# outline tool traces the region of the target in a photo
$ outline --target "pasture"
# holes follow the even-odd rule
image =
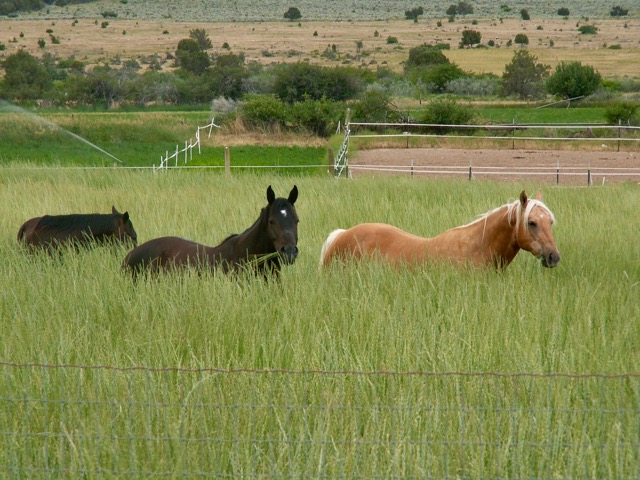
[[[386,222],[422,236],[433,236],[516,198],[524,187],[532,195],[539,185],[379,177],[347,179],[261,174],[224,175],[211,171],[87,170],[11,165],[0,170],[0,250],[3,256],[0,296],[2,355],[0,366],[0,472],[7,477],[164,476],[378,478],[382,477],[475,478],[637,478],[640,471],[640,322],[640,245],[637,241],[638,184],[626,183],[594,188],[545,187],[544,200],[558,218],[554,234],[562,259],[557,269],[544,269],[532,255],[522,251],[505,271],[431,265],[399,270],[373,262],[318,270],[319,249],[330,230],[366,221]],[[23,220],[46,213],[101,212],[113,206],[129,212],[140,242],[173,234],[211,245],[250,226],[265,203],[265,188],[271,184],[279,197],[298,185],[299,255],[295,264],[284,268],[278,283],[243,274],[234,279],[220,274],[168,274],[134,283],[120,268],[127,249],[119,246],[67,252],[60,256],[26,254],[15,241]]]

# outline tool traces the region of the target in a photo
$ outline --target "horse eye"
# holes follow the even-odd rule
[[[537,223],[534,221],[529,221],[528,223],[529,227],[533,228],[537,227]]]

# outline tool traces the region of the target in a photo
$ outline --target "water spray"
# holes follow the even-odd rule
[[[65,129],[57,124],[23,108],[16,105],[0,99],[0,113],[5,112],[11,112],[23,114],[44,124],[52,129],[61,131],[77,140],[78,140],[88,145],[115,160],[122,165],[126,163],[113,155],[82,137]]]

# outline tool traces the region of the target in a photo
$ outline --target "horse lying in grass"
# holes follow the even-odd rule
[[[535,199],[529,199],[523,190],[518,200],[490,211],[471,223],[448,230],[432,238],[424,238],[406,232],[394,226],[378,223],[366,223],[357,225],[347,230],[339,229],[330,233],[321,250],[320,261],[322,267],[337,261],[343,262],[350,258],[359,259],[372,256],[378,256],[393,264],[419,264],[434,260],[441,260],[485,266],[492,265],[502,269],[510,264],[521,249],[528,251],[540,259],[544,267],[556,267],[561,259],[552,234],[552,226],[555,222],[555,216],[544,203],[539,192]]]
[[[278,273],[282,264],[293,264],[298,254],[298,218],[294,205],[298,196],[298,190],[295,185],[287,198],[277,198],[270,185],[267,190],[267,206],[263,208],[257,220],[244,233],[231,235],[218,246],[210,247],[185,239],[173,236],[157,238],[144,243],[133,249],[124,259],[123,268],[130,269],[134,277],[144,271],[153,271],[168,270],[180,267],[193,267],[214,269],[218,268],[225,272],[236,271],[245,266],[253,267],[257,272],[265,274],[269,272]]]
[[[137,246],[137,235],[129,216],[128,212],[120,213],[112,206],[112,214],[83,214],[49,215],[33,218],[25,222],[18,231],[17,241],[34,248],[43,248],[52,250],[65,245],[87,246],[93,243],[102,244],[114,241],[124,242],[129,241]]]

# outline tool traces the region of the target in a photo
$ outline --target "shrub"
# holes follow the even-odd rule
[[[570,13],[570,11],[569,9],[565,7],[562,7],[557,10],[557,14],[560,16],[568,17]]]
[[[426,44],[424,44],[419,46],[411,48],[409,51],[409,56],[405,64],[405,70],[408,70],[414,67],[420,67],[437,65],[450,63],[448,58],[440,51],[442,50]]]
[[[600,86],[602,79],[600,75],[593,67],[586,65],[582,66],[581,62],[575,61],[571,62],[562,62],[556,66],[556,71],[547,79],[547,89],[551,94],[558,95],[564,98],[574,98],[591,95]]]
[[[628,9],[625,9],[620,6],[613,6],[610,12],[610,16],[618,17],[622,16],[626,16],[628,13]]]
[[[461,49],[466,46],[472,46],[481,43],[481,32],[474,30],[464,30],[462,33],[462,39],[459,45]]]
[[[388,36],[386,40],[386,43],[389,44],[398,44],[399,42],[397,37],[392,36]]]
[[[492,74],[479,77],[473,76],[466,76],[449,81],[445,86],[445,92],[456,95],[465,95],[479,97],[495,96],[499,93],[500,87],[500,79]]]
[[[283,17],[288,20],[291,21],[297,20],[301,18],[302,17],[301,13],[299,9],[295,7],[290,7],[285,13]]]
[[[537,63],[537,57],[533,56],[526,50],[517,50],[514,54],[510,63],[505,66],[505,70],[502,77],[502,82],[503,94],[506,96],[517,96],[522,99],[540,97],[544,90],[544,80],[548,75],[550,67],[541,63]]]
[[[279,100],[271,96],[264,96],[252,96],[243,102],[240,109],[240,114],[246,125],[251,127],[270,130],[284,126],[286,115],[286,109],[284,104]]]
[[[396,106],[392,103],[390,95],[386,92],[379,88],[372,88],[363,94],[361,98],[351,106],[352,113],[351,118],[356,121],[368,123],[385,122],[395,122],[402,121],[402,115],[398,110]]]
[[[634,124],[638,122],[638,106],[634,104],[626,102],[615,102],[606,107],[604,116],[608,123],[613,124]]]
[[[522,46],[527,45],[529,44],[529,40],[526,34],[520,33],[515,35],[514,42],[515,43]]]
[[[595,26],[591,25],[583,25],[578,28],[578,31],[582,34],[596,34],[598,29]]]
[[[296,103],[291,107],[290,119],[294,127],[304,130],[320,137],[329,137],[336,129],[339,121],[342,117],[344,113],[344,106],[342,102],[331,101],[327,100],[316,100]]]
[[[530,20],[530,15],[528,11],[528,10],[523,8],[520,12],[521,18],[522,20],[526,21]]]
[[[356,97],[362,89],[362,72],[357,69],[348,67],[339,67],[331,68],[314,65],[304,62],[288,64],[280,64],[274,68],[274,74],[273,93],[281,100],[287,103],[293,103],[308,100],[314,100],[325,99],[342,101]]]
[[[420,123],[424,123],[442,125],[465,125],[470,123],[475,116],[475,112],[471,107],[458,104],[455,100],[445,98],[431,101],[424,110],[418,116]],[[440,128],[431,129],[443,134],[453,129],[446,127],[440,127]]]

